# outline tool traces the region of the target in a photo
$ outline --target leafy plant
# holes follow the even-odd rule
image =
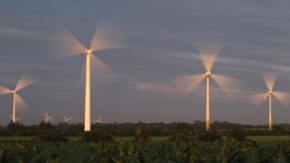
[[[211,130],[209,131],[205,131],[199,134],[197,138],[197,140],[205,142],[213,142],[217,140],[221,140],[222,138],[222,137],[219,133],[219,132],[215,130]]]

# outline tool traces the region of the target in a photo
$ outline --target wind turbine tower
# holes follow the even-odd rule
[[[213,74],[212,75],[211,70],[217,57],[220,52],[221,48],[221,46],[217,44],[200,44],[198,46],[203,64],[206,70],[206,73],[204,74],[193,75],[177,77],[177,80],[183,82],[186,86],[186,92],[188,93],[193,90],[196,86],[202,82],[205,77],[206,79],[206,84],[205,115],[205,127],[207,131],[210,130],[210,78],[214,79],[214,80],[222,89],[227,95],[231,95],[229,94],[234,91],[228,87],[236,88],[241,86],[241,81],[233,78],[228,77],[221,75]]]
[[[268,72],[269,73],[263,73],[263,75],[264,81],[269,91],[265,93],[258,94],[249,96],[249,101],[258,107],[261,103],[262,103],[268,98],[269,98],[269,102],[268,119],[268,129],[271,130],[272,130],[272,123],[273,125],[272,118],[272,103],[273,97],[276,97],[284,106],[288,106],[290,104],[289,100],[290,98],[290,94],[288,93],[272,91],[275,84],[277,78],[277,74]]]
[[[93,61],[98,65],[99,69],[98,71],[105,74],[114,74],[114,72],[108,67],[99,59],[93,54],[93,52],[110,49],[126,47],[128,42],[125,37],[121,30],[110,24],[104,21],[100,21],[97,27],[94,35],[91,42],[91,47],[88,49],[73,36],[66,28],[62,27],[55,31],[54,35],[50,39],[47,50],[47,54],[49,59],[56,59],[61,58],[83,54],[83,52],[86,57],[85,70],[86,77],[85,78],[85,97],[84,118],[84,131],[91,131],[91,66],[93,63]]]
[[[12,112],[12,122],[15,123],[16,121],[16,106],[17,104],[23,107],[28,107],[26,103],[25,104],[24,100],[16,93],[20,90],[34,83],[35,82],[32,78],[25,74],[23,74],[19,80],[14,90],[11,90],[5,87],[1,86],[0,87],[0,94],[13,94]]]

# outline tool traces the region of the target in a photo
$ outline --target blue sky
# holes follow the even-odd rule
[[[206,73],[199,54],[198,45],[204,42],[218,43],[223,46],[211,72],[221,74],[244,81],[236,97],[229,98],[212,79],[211,86],[211,121],[226,121],[250,124],[267,124],[268,114],[267,102],[262,103],[258,108],[248,102],[247,97],[253,94],[266,92],[267,88],[263,80],[262,73],[267,72],[279,73],[274,89],[278,91],[290,92],[289,84],[290,76],[290,33],[290,20],[289,2],[281,2],[266,1],[262,3],[250,0],[242,1],[186,1],[159,0],[155,1],[89,1],[85,2],[77,1],[34,1],[0,1],[0,84],[12,90],[23,73],[27,73],[37,82],[17,92],[28,105],[30,109],[18,109],[17,116],[23,124],[35,124],[40,122],[46,112],[54,117],[52,123],[63,121],[61,115],[73,116],[73,123],[83,122],[84,94],[84,85],[78,81],[86,58],[82,55],[55,60],[47,60],[47,47],[51,37],[56,29],[61,25],[65,26],[81,43],[88,47],[98,23],[103,20],[107,21],[122,30],[129,43],[129,47],[99,51],[94,54],[116,74],[112,75],[92,73],[92,121],[101,116],[103,122],[137,122],[141,120],[145,122],[172,122],[176,121],[189,122],[196,120],[204,120],[205,114],[205,85],[204,81],[187,95],[182,94],[179,82],[174,79],[179,76]],[[290,108],[282,105],[276,98],[273,103],[273,123],[289,123]],[[12,95],[0,95],[0,125],[8,124],[12,108]]]

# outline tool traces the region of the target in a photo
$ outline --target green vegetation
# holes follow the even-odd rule
[[[245,131],[243,129],[235,127],[232,127],[232,129],[225,132],[225,134],[224,134],[227,138],[228,139],[233,138],[237,141],[243,142],[244,141],[245,141],[247,136]]]
[[[68,137],[62,135],[62,134],[54,132],[48,132],[50,133],[46,133],[38,136],[32,139],[35,141],[39,141],[54,142],[67,142],[69,141]]]
[[[288,135],[286,136],[247,136],[247,139],[255,141],[285,141],[290,140],[290,136]],[[31,140],[35,137],[29,136],[0,136],[0,140],[13,140],[17,141],[22,140],[20,141],[27,140]],[[153,136],[151,137],[150,138],[150,142],[158,142],[167,141],[169,138],[169,136]],[[129,137],[131,136],[125,137],[127,136],[121,137],[118,136],[113,138],[116,141],[125,141],[123,142],[130,141],[134,141],[134,137]],[[79,141],[83,138],[80,136],[71,136],[67,138],[69,138],[69,141],[73,141],[74,142]],[[226,139],[226,137],[223,137],[223,139]]]
[[[258,162],[256,163],[273,162],[277,163],[288,162],[290,159],[290,141],[286,141],[256,142],[248,140],[243,142],[228,140],[229,141],[219,140],[214,142],[197,142],[193,141],[189,142],[158,142],[148,143],[131,141],[129,142],[100,142],[96,143],[76,142],[54,142],[54,143],[39,141],[0,141],[0,162],[23,162],[27,163],[42,162],[56,163],[75,162],[81,162],[90,163],[97,162],[101,163],[110,162],[178,162],[208,162],[212,163],[229,162]]]

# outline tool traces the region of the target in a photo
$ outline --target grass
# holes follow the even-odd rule
[[[249,136],[246,138],[255,141],[275,141],[282,140],[280,141],[290,140],[290,136]],[[0,136],[0,140],[30,140],[34,138],[30,136],[10,136],[4,137],[6,136]],[[151,141],[156,142],[167,141],[168,139],[168,137],[164,136],[163,137],[153,136],[152,138],[151,136]],[[134,141],[134,137],[115,137],[114,139],[117,141]],[[70,139],[68,140],[73,141],[77,141],[81,139],[81,136],[72,136],[68,138]]]
[[[286,135],[288,136],[247,136],[247,140],[248,139],[255,141],[275,141],[282,140],[280,141],[290,140],[290,136]]]

